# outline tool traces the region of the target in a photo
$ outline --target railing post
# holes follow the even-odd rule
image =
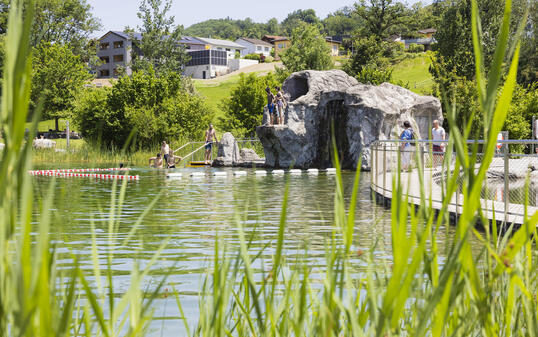
[[[375,151],[373,146],[371,146],[371,155],[372,153],[370,160],[371,160],[370,167],[370,173],[371,171],[370,177],[371,189],[373,189],[374,185],[374,180],[375,168],[374,164],[375,162]]]
[[[505,142],[504,147],[504,197],[505,215],[504,213],[505,221],[505,225],[508,225],[508,216],[510,199],[509,194],[509,160],[509,146]]]
[[[386,187],[386,144],[384,144],[383,147],[383,194],[385,197]]]

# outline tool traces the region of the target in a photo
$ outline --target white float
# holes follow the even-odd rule
[[[191,177],[200,178],[205,176],[205,173],[203,172],[192,172],[190,175]]]
[[[217,171],[218,172],[214,172],[213,175],[213,176],[218,177],[225,177],[227,176],[227,172]]]
[[[167,173],[166,177],[167,176],[169,178],[182,178],[182,173]]]
[[[263,170],[256,170],[255,173],[256,176],[265,176],[267,175],[267,171]]]
[[[233,174],[235,176],[243,176],[247,175],[247,172],[245,171],[234,171]]]
[[[314,168],[310,169],[308,169],[307,172],[307,174],[313,175],[317,175],[319,172],[319,170]]]
[[[326,171],[327,174],[336,174],[336,168],[327,168]]]
[[[286,172],[283,170],[274,170],[270,172],[274,175],[278,175],[283,174]]]
[[[290,174],[295,175],[302,174],[302,170],[298,169],[290,169],[289,172]]]

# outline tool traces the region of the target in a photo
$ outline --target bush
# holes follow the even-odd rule
[[[225,117],[220,119],[222,129],[233,133],[236,137],[249,136],[253,136],[257,126],[261,125],[262,121],[264,107],[267,103],[267,97],[265,89],[268,85],[271,89],[280,84],[272,73],[265,76],[260,77],[253,73],[247,75],[241,74],[237,86],[233,88],[229,99],[224,99],[221,103],[221,108],[225,113]]]
[[[176,73],[164,74],[157,78],[153,72],[136,72],[130,77],[122,77],[109,89],[88,89],[81,92],[78,96],[75,106],[75,122],[84,137],[91,141],[99,143],[104,146],[122,148],[134,130],[136,138],[135,145],[140,148],[149,148],[162,141],[180,138],[197,139],[203,135],[203,131],[212,118],[210,111],[201,97],[194,93],[189,82]]]
[[[392,69],[380,69],[373,67],[365,67],[354,77],[361,83],[366,84],[377,85],[381,84],[385,82],[390,82],[392,78]]]
[[[260,55],[258,54],[249,54],[245,55],[244,59],[247,59],[260,61],[261,59]]]
[[[265,63],[272,63],[274,60],[275,59],[271,56],[266,56],[264,60]]]
[[[425,48],[424,49],[424,45],[418,44],[412,44],[414,43],[410,44],[407,50],[408,52],[413,53],[417,53],[424,52]]]
[[[291,40],[291,46],[280,55],[283,64],[289,71],[294,72],[305,70],[325,70],[332,69],[334,65],[330,52],[330,48],[327,44],[325,38],[321,34],[317,26],[303,24],[294,29]]]

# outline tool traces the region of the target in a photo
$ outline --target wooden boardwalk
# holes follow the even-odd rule
[[[424,171],[424,185],[422,189],[418,170],[414,170],[410,172],[401,172],[401,182],[404,193],[408,194],[409,203],[417,205],[422,205],[421,192],[424,196],[424,199],[428,204],[431,197],[432,203],[432,208],[438,210],[442,207],[443,196],[442,187],[438,182],[441,178],[441,171],[427,168]],[[481,199],[483,214],[490,222],[494,220],[498,223],[505,223],[519,225],[523,224],[525,210],[524,205],[510,202],[505,210],[505,202],[485,199]],[[392,193],[393,179],[397,172],[379,170],[382,172],[372,172],[371,188],[379,200],[389,204],[392,199]],[[462,213],[463,197],[461,193],[456,192],[452,197],[448,205],[448,210],[454,220]],[[532,216],[538,209],[538,207],[532,206],[527,206],[527,215]]]

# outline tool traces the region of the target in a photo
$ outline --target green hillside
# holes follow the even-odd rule
[[[428,95],[431,94],[433,83],[433,78],[428,70],[431,64],[430,53],[410,54],[405,53],[406,58],[394,61],[393,78],[393,82],[406,86],[411,90],[419,94],[424,94]]]

